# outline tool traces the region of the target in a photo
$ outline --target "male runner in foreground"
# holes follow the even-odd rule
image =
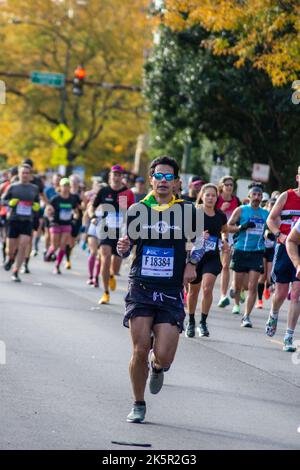
[[[155,395],[161,390],[164,378],[164,372],[169,369],[174,359],[180,334],[183,330],[183,324],[185,316],[183,301],[183,286],[195,279],[199,252],[193,249],[189,262],[186,262],[187,251],[186,242],[196,234],[196,226],[200,234],[203,232],[203,216],[196,221],[197,210],[192,204],[186,203],[172,194],[179,169],[176,161],[169,157],[159,157],[150,164],[150,181],[153,191],[139,203],[135,204],[128,210],[127,235],[119,240],[117,250],[122,257],[128,256],[133,245],[137,245],[129,276],[129,290],[125,299],[126,309],[123,325],[130,328],[133,350],[129,368],[134,397],[134,405],[127,418],[127,422],[140,423],[145,419],[146,406],[144,394],[150,366],[150,392]],[[154,334],[153,350],[151,350],[151,334]],[[148,354],[150,362],[148,367]]]

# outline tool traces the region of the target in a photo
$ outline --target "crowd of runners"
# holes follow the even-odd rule
[[[87,284],[100,290],[99,304],[109,304],[112,294],[117,288],[117,281],[123,258],[131,257],[128,292],[125,299],[124,326],[130,328],[133,350],[130,366],[130,375],[135,403],[127,418],[127,422],[143,422],[146,411],[144,393],[148,376],[151,394],[157,394],[162,387],[165,373],[170,367],[174,359],[180,334],[184,331],[187,338],[210,336],[208,323],[216,280],[220,276],[221,296],[217,304],[220,309],[231,308],[233,315],[240,315],[242,328],[252,328],[252,309],[262,309],[264,300],[271,299],[271,306],[264,333],[270,337],[275,336],[280,309],[285,301],[289,302],[286,332],[283,341],[283,351],[295,353],[294,334],[300,311],[300,166],[296,175],[297,187],[280,193],[276,190],[269,196],[258,181],[249,186],[248,196],[241,202],[235,194],[235,180],[230,176],[224,176],[217,186],[206,182],[199,176],[192,176],[187,191],[183,192],[177,163],[172,157],[158,157],[150,164],[149,181],[137,176],[134,181],[127,177],[124,168],[118,164],[112,166],[106,182],[95,176],[91,189],[87,188],[76,174],[66,178],[54,173],[51,183],[35,173],[33,161],[25,159],[20,166],[3,173],[0,188],[0,231],[4,269],[11,272],[12,282],[21,283],[20,273],[30,274],[30,259],[38,255],[42,243],[44,260],[57,277],[62,274],[62,263],[65,258],[65,270],[72,269],[72,251],[78,243],[83,250],[88,250],[87,271]],[[200,291],[202,293],[199,313],[196,309]],[[196,323],[195,314],[200,314],[200,322]]]

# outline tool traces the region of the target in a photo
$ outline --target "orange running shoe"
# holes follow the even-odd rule
[[[270,294],[270,289],[268,288],[269,289],[264,289],[263,294],[264,297],[267,301],[270,297],[271,293]]]
[[[258,300],[255,308],[260,309],[264,308],[263,307],[263,301],[262,300]]]

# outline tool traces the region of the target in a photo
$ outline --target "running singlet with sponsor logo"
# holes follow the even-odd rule
[[[50,202],[51,205],[54,209],[54,215],[51,221],[51,225],[71,225],[72,221],[73,214],[73,210],[78,206],[78,200],[72,194],[67,198],[63,198],[60,194],[52,198]]]
[[[289,235],[289,233],[300,217],[300,198],[292,188],[287,191],[287,199],[285,204],[281,212],[280,217],[281,219],[280,232],[285,235]]]
[[[93,202],[93,208],[95,209],[101,204],[106,204],[111,206],[115,209],[115,213],[117,213],[122,209],[128,209],[134,202],[134,195],[132,191],[124,186],[118,191],[112,189],[111,187],[107,186],[108,187],[101,188],[95,198]]]
[[[100,238],[119,238],[119,232],[124,222],[124,216],[126,211],[134,202],[134,195],[132,191],[124,186],[118,191],[114,190],[109,186],[101,188],[93,202],[93,208],[95,209],[102,206],[102,212],[103,212],[101,224],[102,228],[101,231]]]
[[[264,233],[266,226],[266,222],[269,212],[263,208],[259,208],[256,210],[251,207],[251,205],[245,205],[241,207],[241,216],[239,222],[240,226],[241,225],[247,222],[253,222],[255,226],[246,230],[244,230],[238,233],[237,240],[235,243],[235,249],[245,251],[264,251],[265,245]]]
[[[187,247],[187,241],[193,238],[196,232],[196,209],[192,204],[181,201],[163,211],[159,212],[141,202],[133,205],[128,211],[127,226],[127,231],[128,235],[131,239],[132,244],[136,246],[135,255],[130,269],[129,280],[140,283],[145,287],[180,290],[182,289],[184,269],[186,265]],[[133,228],[135,228],[137,236],[133,238]],[[144,216],[140,218],[141,210]],[[203,224],[202,226],[201,235],[203,231]],[[136,222],[140,219],[140,223]]]
[[[20,221],[20,222],[25,221],[32,220],[34,213],[32,207],[34,202],[39,202],[39,196],[38,187],[35,185],[30,183],[26,184],[22,183],[13,183],[9,188],[6,193],[3,197],[3,199],[8,201],[14,198],[17,202],[14,207],[9,210],[9,220]]]

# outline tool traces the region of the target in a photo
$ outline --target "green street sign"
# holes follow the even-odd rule
[[[39,84],[39,85],[52,87],[59,88],[63,88],[65,85],[65,76],[64,74],[56,73],[49,73],[34,71],[35,72],[31,72],[31,82],[35,84]]]

